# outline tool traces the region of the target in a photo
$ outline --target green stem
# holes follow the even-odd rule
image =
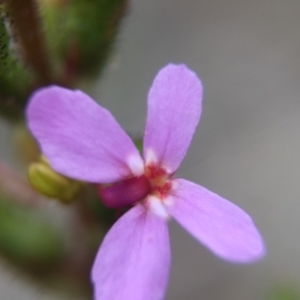
[[[10,21],[9,25],[19,42],[23,53],[21,53],[24,57],[25,61],[35,74],[39,85],[46,85],[50,83],[52,78],[50,63],[46,45],[42,29],[42,24],[38,12],[38,6],[34,0],[4,0],[5,8],[8,14],[9,21]]]

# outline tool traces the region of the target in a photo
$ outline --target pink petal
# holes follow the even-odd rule
[[[92,271],[92,280],[94,284],[94,300],[163,300],[167,285],[170,265],[170,253],[169,238],[167,222],[162,219],[157,217],[149,212],[141,205],[137,205],[119,219],[106,236],[98,252]]]
[[[85,181],[107,183],[120,180],[135,173],[143,173],[143,162],[135,146],[130,138],[119,125],[109,111],[100,106],[88,96],[80,91],[74,91],[55,86],[52,86],[47,88],[43,88],[34,93],[27,109],[28,126],[40,144],[43,154],[49,159],[52,166],[55,170],[70,177]]]
[[[246,263],[254,261],[262,257],[265,252],[263,241],[251,218],[240,208],[210,191],[194,183],[180,179],[175,179],[174,202],[169,209],[169,213],[187,230],[197,239],[218,256],[224,259],[235,262]]]
[[[171,173],[175,172],[186,154],[188,148],[201,115],[202,89],[202,85],[196,74],[190,70],[184,65],[168,65],[160,71],[154,80],[148,96],[148,105],[147,120],[144,139],[144,156],[147,163],[156,162],[167,169]]]

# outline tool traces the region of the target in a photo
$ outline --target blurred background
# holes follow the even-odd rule
[[[146,112],[146,101],[148,90],[157,71],[169,62],[186,64],[198,74],[204,85],[204,107],[201,121],[189,151],[177,175],[198,183],[220,194],[243,208],[252,216],[265,239],[268,255],[255,265],[235,265],[222,261],[213,255],[176,224],[171,222],[171,237],[173,262],[166,300],[221,300],[300,299],[300,241],[299,237],[300,211],[300,35],[300,2],[296,0],[226,0],[163,0],[141,1],[133,0],[123,23],[113,55],[101,78],[90,88],[90,94],[104,106],[110,109],[119,122],[132,134],[142,134]],[[29,280],[10,268],[5,261],[0,262],[0,300],[36,300],[64,299],[44,287],[38,288]],[[1,156],[9,164],[19,168],[16,164],[12,141],[12,127],[5,121],[0,122]],[[61,208],[58,217],[63,221],[66,208]],[[49,203],[49,211],[58,211],[56,204]]]

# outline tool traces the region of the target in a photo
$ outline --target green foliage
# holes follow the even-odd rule
[[[13,203],[0,198],[0,253],[9,259],[15,264],[32,271],[46,272],[48,269],[53,267],[60,262],[64,255],[63,245],[61,236],[41,217],[37,216],[35,212],[18,206]]]
[[[7,28],[9,28],[11,21],[0,4],[0,12],[1,16],[0,25],[0,113],[3,113],[10,117],[15,117],[21,114],[26,100],[25,94],[27,95],[32,84],[32,76],[29,70],[22,64],[21,60],[17,58],[18,53],[11,48],[17,44],[17,36],[9,35]]]
[[[141,137],[133,137],[133,138],[135,145],[139,151],[142,156],[143,154],[143,138]]]
[[[294,287],[288,286],[277,286],[270,294],[268,298],[268,300],[300,300],[300,293]]]
[[[91,219],[95,220],[97,224],[104,228],[106,230],[111,227],[120,215],[116,211],[105,206],[102,202],[95,188],[92,188],[87,186],[85,193],[86,209],[88,209],[88,213],[92,215]]]
[[[45,3],[42,8],[45,24],[45,29],[47,33],[48,43],[53,53],[59,61],[58,65],[70,64],[63,67],[69,68],[79,76],[83,76],[92,77],[97,75],[103,67],[108,57],[121,20],[124,15],[127,5],[127,0],[74,0],[69,4]]]
[[[68,1],[60,0],[31,2],[30,10],[23,1],[7,1],[0,5],[1,20],[0,25],[0,113],[10,118],[21,118],[29,96],[34,90],[44,85],[56,84],[72,88],[77,86],[80,81],[89,81],[99,75],[108,58],[120,24],[127,7],[127,0],[78,0]],[[25,14],[24,8],[29,9]]]

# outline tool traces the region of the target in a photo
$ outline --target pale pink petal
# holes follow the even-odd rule
[[[94,286],[94,300],[163,300],[166,289],[168,280],[170,264],[170,249],[167,222],[146,210],[143,205],[137,205],[119,219],[106,236],[100,248],[92,269],[92,279]]]
[[[88,96],[80,91],[74,91],[55,86],[52,86],[47,88],[43,88],[34,93],[27,108],[27,116],[29,127],[33,134],[39,142],[43,154],[49,159],[52,166],[55,170],[70,177],[85,181],[106,183],[120,180],[135,173],[135,175],[140,175],[143,171],[143,162],[135,146],[130,138],[120,126],[109,111],[100,106]]]
[[[255,261],[263,256],[265,252],[263,241],[251,218],[241,209],[229,201],[198,185],[191,182],[180,179],[174,179],[175,188],[173,194],[173,203],[169,207],[169,213],[187,230],[197,239],[218,256],[229,261],[244,263]]]
[[[148,96],[148,105],[147,120],[144,139],[144,157],[147,163],[156,162],[167,169],[168,172],[173,173],[179,166],[187,151],[200,118],[202,98],[202,85],[196,74],[190,70],[184,65],[168,65],[160,71],[154,80]]]

